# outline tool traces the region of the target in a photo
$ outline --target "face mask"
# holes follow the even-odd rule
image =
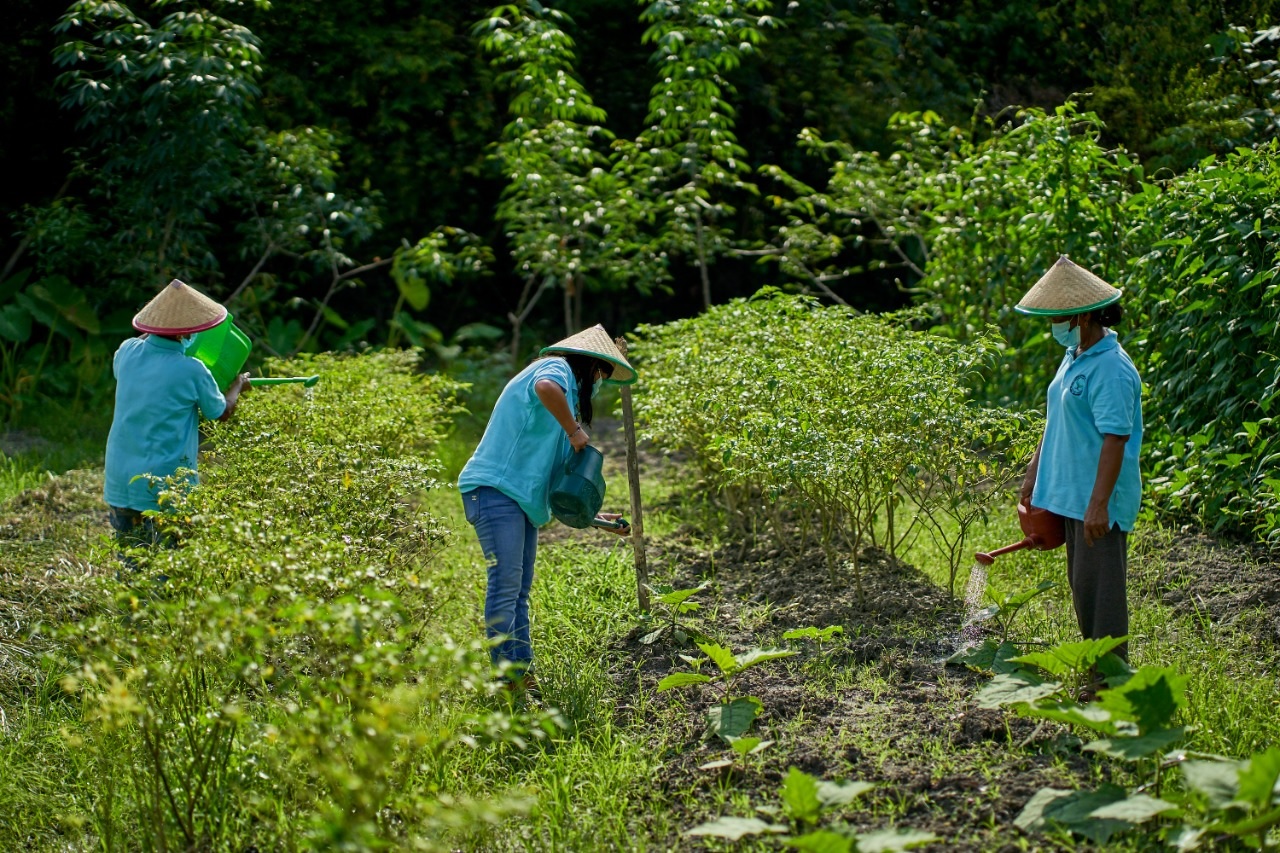
[[[602,386],[603,380],[598,378],[594,380],[591,393],[591,397],[594,399],[599,392]]]
[[[195,342],[195,335],[189,335],[179,337],[179,342],[184,352],[186,352]]]
[[[1080,344],[1080,329],[1078,325],[1073,329],[1069,320],[1065,322],[1051,324],[1051,332],[1055,340],[1061,345],[1067,348],[1077,348]]]

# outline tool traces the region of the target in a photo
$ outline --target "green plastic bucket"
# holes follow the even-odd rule
[[[605,483],[602,475],[603,455],[597,448],[588,445],[579,452],[571,452],[563,470],[552,484],[550,502],[553,515],[567,526],[582,529],[592,526],[593,520],[602,507],[605,494]]]
[[[251,349],[251,342],[233,323],[229,313],[222,323],[194,335],[194,340],[186,352],[206,365],[212,374],[220,390],[226,391],[244,366]]]

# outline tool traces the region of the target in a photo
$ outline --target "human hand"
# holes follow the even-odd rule
[[[598,513],[596,518],[604,522],[615,523],[622,519],[622,526],[616,527],[604,527],[600,529],[608,530],[620,536],[627,537],[631,535],[631,526],[624,521],[620,513]]]
[[[1107,535],[1111,527],[1108,508],[1105,504],[1099,506],[1091,503],[1086,510],[1083,526],[1083,532],[1086,545],[1091,547],[1095,541],[1100,539]]]
[[[250,381],[251,376],[249,372],[240,373],[233,382],[234,385],[238,386],[240,392],[244,392],[252,387]]]
[[[1032,495],[1034,490],[1034,480],[1024,479],[1020,491],[1019,500],[1021,504],[1030,507]]]
[[[575,452],[581,451],[589,443],[590,437],[585,428],[579,425],[575,432],[568,437]]]

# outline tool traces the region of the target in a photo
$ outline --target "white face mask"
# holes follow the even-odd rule
[[[1080,329],[1078,325],[1072,328],[1070,320],[1065,322],[1051,324],[1051,332],[1055,340],[1061,345],[1067,348],[1077,348],[1080,344]]]
[[[592,400],[596,397],[602,387],[603,379],[596,378],[593,383],[591,394]]]

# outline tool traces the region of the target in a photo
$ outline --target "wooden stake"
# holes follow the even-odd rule
[[[633,547],[637,584],[637,598],[640,611],[644,613],[650,611],[649,586],[643,527],[638,457],[631,390],[629,384],[620,387],[627,454],[627,469],[630,491],[631,517],[631,539]],[[615,338],[615,343],[622,355],[627,354],[627,345],[624,337]]]

